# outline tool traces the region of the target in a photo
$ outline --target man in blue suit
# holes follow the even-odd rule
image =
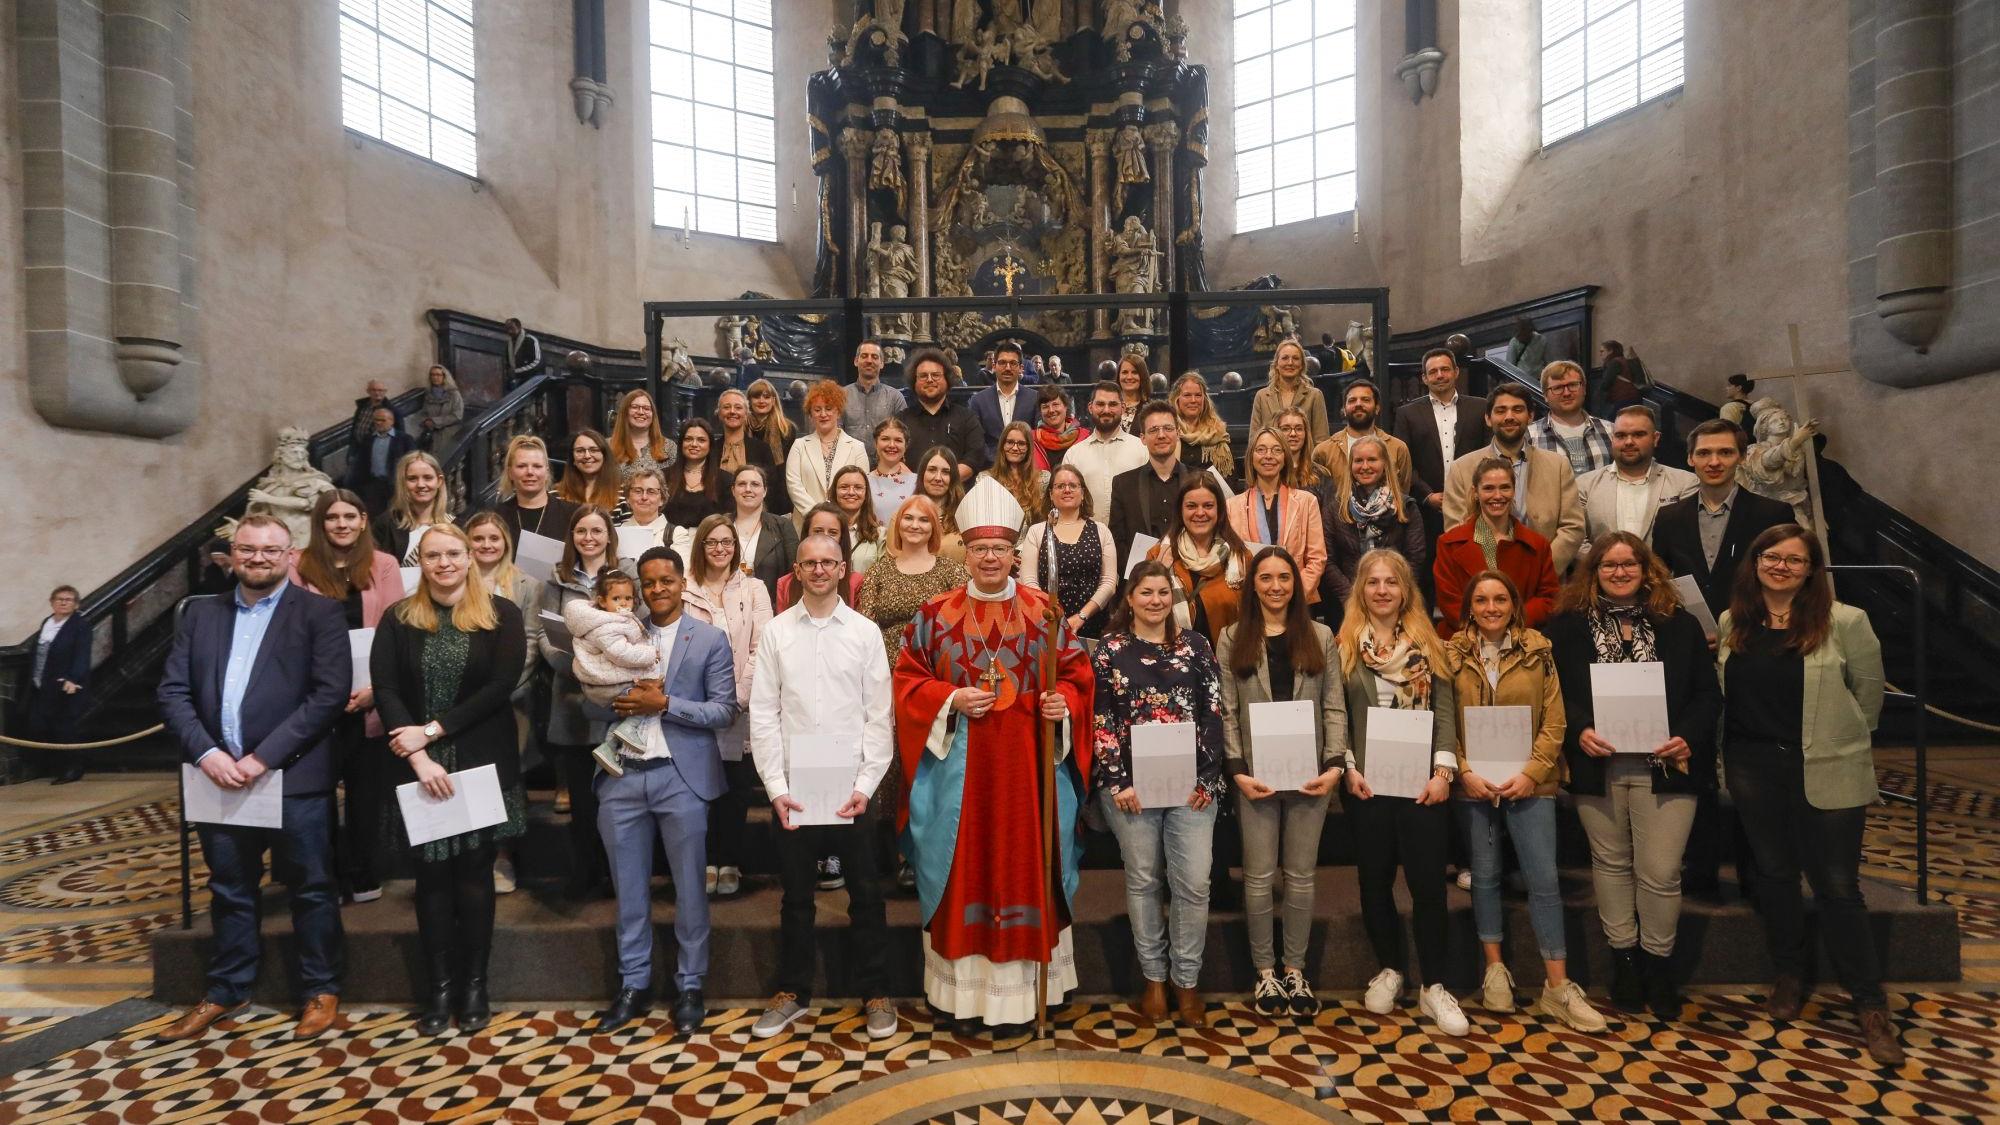
[[[238,584],[230,594],[191,604],[181,623],[157,693],[164,721],[188,761],[222,789],[242,789],[270,770],[283,770],[282,827],[275,829],[204,824],[196,825],[209,872],[215,945],[205,998],[159,1037],[168,1041],[193,1038],[249,1000],[260,960],[259,891],[267,849],[278,878],[287,885],[298,948],[301,992],[306,999],[295,1037],[315,1037],[334,1022],[345,959],[334,858],[332,796],[339,770],[330,730],[348,701],[352,671],[342,605],[287,582],[292,541],[283,522],[255,514],[241,520],[231,540],[231,560]]]
[[[593,781],[599,801],[598,826],[611,865],[618,906],[617,928],[621,986],[609,1009],[600,1016],[598,1031],[611,1031],[643,1015],[650,1004],[653,943],[649,889],[655,832],[663,845],[674,885],[678,997],[671,1013],[677,1030],[691,1035],[706,1016],[701,993],[709,959],[709,907],[704,881],[708,805],[727,790],[716,733],[730,725],[736,712],[733,658],[726,632],[684,614],[685,565],[673,549],[658,546],[641,555],[638,565],[640,592],[648,612],[646,632],[661,654],[661,679],[644,679],[614,703],[619,715],[659,715],[644,752],[623,751],[623,776],[600,773]]]
[[[994,346],[992,364],[993,385],[979,390],[969,399],[968,406],[983,432],[986,467],[994,465],[1001,433],[1011,421],[1024,421],[1032,428],[1038,424],[1037,396],[1023,391],[1023,352],[1019,344],[1010,341],[1003,341]]]

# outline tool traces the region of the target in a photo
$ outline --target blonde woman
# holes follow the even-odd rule
[[[1326,540],[1321,520],[1320,499],[1287,483],[1290,472],[1289,456],[1281,435],[1273,428],[1254,431],[1246,453],[1246,488],[1226,501],[1228,522],[1251,551],[1262,545],[1282,545],[1301,570],[1302,594],[1310,605],[1319,602],[1319,589],[1327,558]]]
[[[507,599],[522,610],[527,653],[538,655],[541,643],[541,625],[538,612],[544,585],[514,565],[514,543],[504,518],[493,510],[472,515],[465,527],[476,570],[493,596]],[[515,717],[517,743],[525,752],[532,727],[531,711],[534,676],[542,663],[533,657],[523,662],[521,676],[510,698]],[[505,851],[496,859],[495,884],[497,893],[508,894],[517,890],[515,867]]]
[[[447,368],[440,364],[433,364],[428,371],[425,393],[418,408],[417,417],[426,447],[435,448],[447,443],[464,414],[463,398],[454,377]]]
[[[395,490],[378,538],[384,550],[398,558],[401,566],[416,566],[418,541],[422,532],[432,526],[450,524],[452,520],[450,500],[444,475],[437,459],[428,452],[417,451],[406,454],[398,463],[395,472]]]
[[[751,382],[745,391],[749,406],[748,442],[762,444],[769,461],[757,455],[749,456],[750,463],[770,465],[772,471],[766,504],[768,510],[776,514],[790,516],[795,508],[784,476],[790,453],[799,436],[794,426],[784,413],[776,386],[766,378]]]
[[[795,510],[801,513],[817,504],[832,500],[834,479],[841,469],[856,465],[864,471],[864,492],[866,487],[865,475],[869,461],[866,446],[841,428],[841,417],[846,399],[845,390],[829,378],[815,382],[807,394],[803,405],[813,430],[793,444],[785,462],[786,486]],[[802,513],[794,518],[802,526]]]
[[[492,508],[507,525],[510,543],[518,543],[522,532],[526,531],[558,540],[574,512],[574,505],[554,495],[550,489],[552,477],[546,444],[540,437],[522,433],[509,440],[504,459],[505,473],[499,485],[501,501]]]
[[[1183,465],[1198,471],[1212,466],[1225,478],[1234,478],[1235,467],[1228,428],[1218,415],[1208,394],[1207,382],[1199,373],[1188,372],[1176,380],[1170,398],[1179,425],[1182,441],[1180,459]]]
[[[1370,1012],[1387,1015],[1398,1007],[1407,968],[1404,927],[1392,891],[1399,865],[1409,899],[1422,989],[1419,1009],[1447,1036],[1465,1035],[1470,1025],[1443,981],[1446,971],[1445,865],[1451,839],[1448,799],[1457,775],[1458,732],[1454,690],[1444,651],[1407,560],[1393,551],[1375,550],[1360,559],[1337,639],[1350,733],[1350,760],[1342,806],[1354,825],[1362,918],[1380,969],[1368,986],[1363,1002]],[[1367,777],[1369,712],[1374,708],[1430,712],[1432,774],[1416,798],[1376,794]]]
[[[728,634],[734,667],[738,711],[730,726],[717,733],[727,791],[710,807],[705,888],[710,895],[730,896],[740,892],[747,811],[759,778],[747,753],[747,714],[757,648],[774,612],[766,586],[741,566],[742,550],[731,516],[719,514],[704,518],[695,530],[683,606],[688,616],[711,624]]]
[[[1274,424],[1282,411],[1289,409],[1298,409],[1307,420],[1308,432],[1304,449],[1311,450],[1330,434],[1330,422],[1324,396],[1306,377],[1305,350],[1297,340],[1289,338],[1279,343],[1269,369],[1267,383],[1254,397],[1250,421],[1251,432]]]
[[[1284,441],[1289,460],[1290,486],[1310,492],[1323,501],[1332,491],[1333,484],[1310,455],[1310,423],[1305,413],[1295,408],[1282,410],[1277,416],[1273,426]]]
[[[1386,548],[1403,554],[1415,571],[1424,572],[1429,566],[1429,546],[1417,502],[1399,489],[1392,478],[1388,448],[1379,436],[1373,434],[1356,439],[1346,452],[1344,473],[1332,480],[1332,489],[1322,505],[1322,525],[1327,545],[1327,564],[1323,573],[1324,599],[1333,604],[1345,604],[1356,565],[1367,551]]]

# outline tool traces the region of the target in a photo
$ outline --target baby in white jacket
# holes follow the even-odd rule
[[[647,638],[644,626],[635,613],[636,583],[617,568],[606,568],[596,577],[593,602],[575,598],[563,604],[563,617],[572,638],[572,673],[591,702],[607,707],[617,698],[629,692],[640,678],[659,675],[660,661],[658,650]],[[643,754],[653,716],[632,715],[613,725],[604,743],[593,751],[593,758],[611,776],[622,776],[624,770],[618,755],[621,744]]]

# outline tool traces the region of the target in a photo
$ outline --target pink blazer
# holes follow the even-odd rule
[[[732,575],[722,592],[722,607],[711,604],[707,591],[690,583],[685,589],[684,606],[689,616],[724,629],[728,636],[731,648],[739,709],[747,709],[750,694],[755,650],[765,626],[772,620],[773,612],[767,591],[761,581],[738,572]]]
[[[1278,494],[1281,519],[1276,545],[1286,548],[1298,565],[1310,605],[1319,601],[1319,583],[1329,559],[1318,500],[1311,494],[1288,486],[1281,486]],[[1247,487],[1226,502],[1228,522],[1249,547],[1253,557],[1260,545],[1267,545],[1258,536],[1259,515],[1253,508],[1253,491]]]
[[[370,586],[362,592],[362,627],[375,628],[386,612],[404,597],[400,566],[396,557],[377,549],[372,557]],[[377,713],[372,707],[365,716],[364,729],[367,737],[380,737],[386,732]],[[314,593],[323,593],[302,580],[295,560],[289,572],[289,581]]]

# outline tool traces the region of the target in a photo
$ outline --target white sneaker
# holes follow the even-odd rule
[[[705,893],[710,896],[716,895],[719,876],[718,867],[708,865],[705,869]]]
[[[1400,971],[1384,968],[1371,980],[1364,997],[1364,1005],[1372,1014],[1384,1015],[1393,1012],[1397,1006],[1404,979]]]
[[[1482,1006],[1488,1011],[1498,1013],[1512,1013],[1516,1011],[1515,983],[1504,963],[1496,962],[1487,966],[1483,977],[1481,993]]]
[[[741,889],[741,873],[738,867],[730,865],[724,865],[719,868],[715,888],[715,893],[720,896],[726,897],[738,894]]]
[[[1456,1000],[1442,983],[1427,986],[1420,995],[1420,1011],[1433,1020],[1444,1035],[1463,1036],[1469,1032],[1469,1023]]]
[[[518,884],[514,866],[510,859],[502,856],[496,859],[493,873],[495,893],[503,895],[513,893],[517,890]]]
[[[1608,1029],[1608,1022],[1592,1005],[1581,987],[1573,980],[1566,980],[1558,984],[1545,985],[1536,1008],[1540,1012],[1556,1019],[1575,1031],[1593,1034],[1602,1033]]]

